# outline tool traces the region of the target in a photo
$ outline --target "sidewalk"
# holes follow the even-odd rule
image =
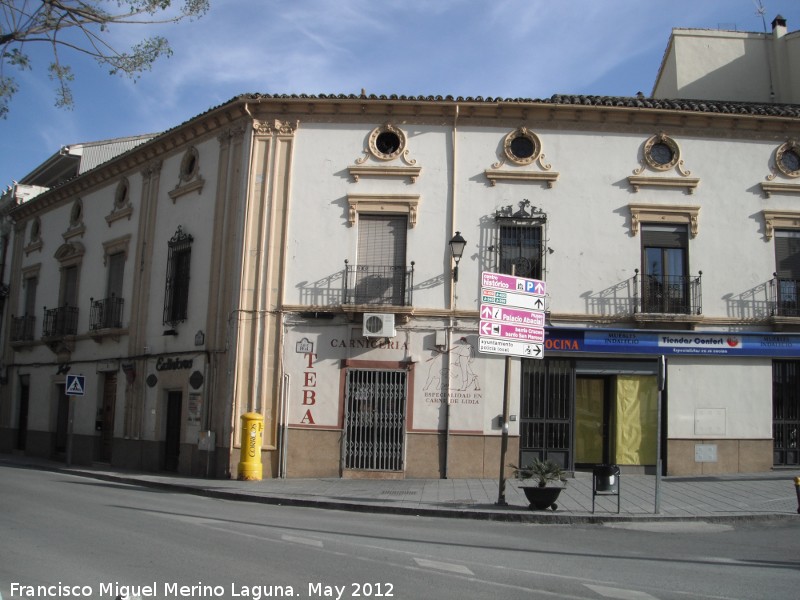
[[[775,471],[766,473],[688,477],[662,477],[660,484],[659,510],[656,514],[656,480],[654,476],[621,474],[619,481],[619,495],[596,495],[593,513],[593,474],[580,472],[568,481],[557,502],[558,510],[533,511],[529,509],[523,492],[513,478],[507,481],[504,506],[497,505],[499,481],[483,479],[461,479],[347,480],[335,478],[307,479],[266,479],[254,482],[209,479],[116,470],[107,465],[77,466],[0,453],[0,466],[39,469],[178,492],[250,502],[379,513],[544,523],[595,523],[613,521],[692,520],[719,521],[800,519],[794,477],[800,475],[800,470]]]

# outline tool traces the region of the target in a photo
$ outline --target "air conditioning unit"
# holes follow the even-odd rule
[[[393,337],[396,335],[395,324],[395,315],[382,313],[365,313],[363,316],[363,335],[366,337]]]

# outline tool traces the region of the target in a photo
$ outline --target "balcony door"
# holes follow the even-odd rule
[[[686,314],[690,312],[690,303],[687,256],[688,236],[686,227],[678,225],[648,225],[642,227],[643,261],[643,313]]]
[[[777,314],[781,316],[800,316],[800,307],[798,303],[798,294],[800,290],[800,230],[776,230],[774,235],[775,243],[777,290]]]
[[[355,283],[355,294],[359,304],[385,304],[399,306],[404,305],[406,273],[406,243],[408,224],[407,215],[359,215],[358,225],[359,229],[358,240],[357,269]]]

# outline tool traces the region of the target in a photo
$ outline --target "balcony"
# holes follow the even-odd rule
[[[42,338],[60,338],[77,334],[77,327],[79,311],[77,307],[65,306],[47,310],[45,306]]]
[[[11,337],[10,341],[13,343],[20,343],[31,342],[34,340],[35,316],[28,315],[17,317],[12,316],[11,327]]]
[[[702,293],[701,282],[702,272],[697,276],[671,276],[663,275],[659,276],[647,275],[642,276],[637,268],[634,278],[634,288],[640,296],[636,298],[634,318],[638,321],[695,323],[702,320]]]
[[[90,299],[90,331],[95,332],[108,329],[122,329],[122,318],[124,303],[123,299],[112,295],[111,297],[99,300]]]
[[[345,272],[343,292],[343,305],[350,305],[408,307],[412,306],[414,261],[410,267],[402,266],[389,266],[351,265],[345,259]]]
[[[769,312],[772,320],[775,324],[785,323],[797,324],[800,319],[800,280],[779,277],[775,273],[773,279],[768,282],[768,300]]]

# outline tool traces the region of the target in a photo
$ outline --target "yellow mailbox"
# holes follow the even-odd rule
[[[263,472],[261,458],[261,451],[263,439],[263,416],[258,413],[251,412],[241,415],[242,425],[240,459],[238,466],[238,480],[261,481]]]

